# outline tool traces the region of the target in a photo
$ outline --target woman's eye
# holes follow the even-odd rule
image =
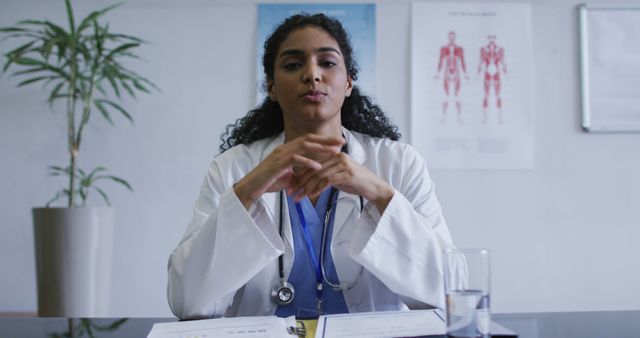
[[[320,65],[324,67],[332,67],[336,65],[336,63],[332,61],[326,60],[328,61],[324,61],[320,62]]]
[[[283,67],[286,70],[294,70],[300,67],[301,65],[301,63],[297,62],[287,62],[289,63],[285,63]]]

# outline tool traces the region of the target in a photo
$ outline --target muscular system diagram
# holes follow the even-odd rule
[[[505,62],[505,53],[504,49],[496,44],[496,35],[488,35],[488,44],[482,47],[480,51],[480,62],[478,66],[478,75],[483,77],[483,82],[484,96],[482,105],[483,109],[483,124],[487,123],[490,100],[489,100],[492,89],[495,99],[495,106],[497,110],[498,123],[503,124],[501,90],[502,81],[507,74],[507,68]]]
[[[455,103],[459,123],[463,124],[462,113],[462,106],[459,95],[461,84],[461,72],[468,79],[465,62],[463,48],[456,43],[456,33],[452,31],[448,33],[448,43],[440,48],[440,54],[437,72],[435,78],[439,79],[442,72],[443,83],[445,95],[442,108],[442,115],[441,124],[446,123],[449,104],[452,99]]]

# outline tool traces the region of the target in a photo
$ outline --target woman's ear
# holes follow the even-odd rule
[[[346,89],[345,93],[345,97],[350,97],[353,87],[353,81],[351,77],[349,76],[348,76]]]
[[[277,96],[274,88],[274,84],[272,80],[269,80],[267,83],[267,88],[269,97],[271,100],[272,101],[277,102]]]

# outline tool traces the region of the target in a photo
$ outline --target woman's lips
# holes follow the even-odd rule
[[[306,100],[310,102],[316,103],[322,101],[326,95],[326,94],[320,91],[312,90],[314,91],[309,91],[302,95],[302,97]]]

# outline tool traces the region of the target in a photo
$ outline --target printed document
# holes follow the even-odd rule
[[[234,337],[267,338],[296,337],[294,334],[289,335],[290,328],[296,328],[296,322],[295,317],[280,318],[273,316],[258,316],[256,317],[245,317],[223,318],[209,319],[179,322],[159,323],[154,324],[152,329],[146,338],[191,338],[212,337],[221,338]]]
[[[443,318],[434,310],[413,310],[411,311],[373,312],[345,314],[321,316],[318,321],[315,338],[321,338],[330,337],[334,338],[349,337],[396,337],[401,336],[408,337],[413,336],[442,335],[446,334],[446,327]]]

